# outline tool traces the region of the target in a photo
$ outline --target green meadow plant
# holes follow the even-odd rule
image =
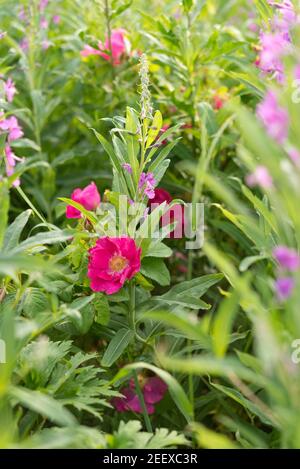
[[[299,180],[300,176],[299,105],[299,12],[295,1],[282,2],[237,0],[208,2],[192,0],[157,2],[111,0],[0,1],[0,448],[147,448],[299,448],[300,336]]]

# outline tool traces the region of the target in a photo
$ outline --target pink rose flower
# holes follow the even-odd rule
[[[184,212],[184,207],[179,204],[174,204],[161,218],[161,226],[165,226],[176,221],[177,223],[175,229],[168,235],[172,239],[181,239],[183,236],[185,223]],[[149,205],[151,209],[157,206],[153,204],[161,204],[165,202],[170,205],[172,199],[171,195],[164,189],[158,188],[154,190],[154,198],[149,201]]]
[[[142,381],[141,386],[144,399],[148,415],[149,414],[153,414],[155,410],[154,404],[155,404],[162,400],[167,390],[167,385],[158,377],[151,377],[149,378],[144,378]],[[142,409],[137,393],[136,395],[135,385],[133,380],[131,380],[128,387],[123,388],[120,392],[123,394],[124,398],[113,398],[112,403],[118,412],[132,411],[136,413],[142,413]]]
[[[94,182],[92,182],[87,186],[83,189],[78,188],[74,190],[71,196],[71,199],[76,202],[81,204],[85,209],[91,211],[96,209],[100,203],[101,200],[100,195]],[[77,209],[69,205],[68,205],[66,209],[66,218],[81,218],[81,212]]]
[[[119,65],[121,62],[121,56],[125,53],[126,49],[126,43],[124,34],[126,30],[120,29],[114,29],[111,33],[111,45],[112,53],[113,65]],[[85,45],[83,50],[79,53],[82,57],[86,57],[92,55],[98,55],[105,59],[106,61],[110,61],[111,59],[109,54],[110,50],[110,45],[107,36],[104,45],[100,40],[98,43],[98,49],[92,47],[88,45]]]
[[[120,290],[126,281],[130,279],[140,270],[141,262],[141,249],[136,246],[134,239],[124,236],[125,237],[113,238],[105,237],[98,239],[95,246],[89,250],[88,276],[91,281],[90,285],[92,290],[98,292],[104,292],[110,295]]]
[[[125,29],[114,29],[111,33],[111,44],[113,64],[116,65],[120,64],[120,60],[121,56],[125,53],[126,49],[125,36],[124,37]],[[104,45],[99,40],[98,46],[101,52],[100,54],[105,60],[109,61],[111,60],[110,55],[102,51],[110,51],[110,45],[107,36]]]

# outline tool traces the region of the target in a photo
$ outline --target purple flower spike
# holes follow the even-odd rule
[[[285,246],[278,246],[273,250],[273,254],[276,260],[277,260],[281,267],[286,269],[290,271],[295,271],[299,269],[300,265],[300,258],[297,252],[293,249],[291,249]]]

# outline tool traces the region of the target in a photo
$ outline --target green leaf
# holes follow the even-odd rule
[[[60,200],[68,205],[69,205],[77,209],[82,213],[83,213],[86,218],[94,225],[98,222],[97,217],[91,212],[87,210],[79,203],[72,200],[73,199],[62,197],[64,198],[58,198],[58,200]]]
[[[70,230],[57,230],[53,231],[40,233],[25,240],[12,250],[11,253],[12,254],[20,253],[36,247],[45,245],[49,244],[53,244],[70,240],[73,234]]]
[[[123,328],[118,331],[110,342],[105,352],[101,362],[101,365],[105,367],[109,367],[118,359],[128,346],[132,339],[133,339],[134,335],[133,331],[126,328]]]
[[[239,447],[235,444],[226,436],[218,433],[212,430],[207,428],[201,424],[197,423],[193,423],[191,426],[191,429],[195,435],[197,442],[199,447],[207,449],[235,449]]]
[[[165,286],[170,284],[170,273],[162,259],[158,258],[147,257],[142,260],[141,273],[146,276],[159,283],[160,285]]]
[[[146,148],[148,148],[154,141],[159,133],[163,123],[162,115],[160,111],[158,110],[157,110],[154,115],[154,116],[150,129],[149,128],[148,136],[146,144]]]
[[[20,214],[14,221],[7,229],[5,235],[3,243],[3,251],[9,251],[14,248],[18,245],[20,236],[22,232],[22,231],[27,223],[32,212],[30,209],[28,209]]]
[[[6,181],[4,180],[0,181],[0,249],[1,249],[4,238],[5,231],[7,224],[8,219],[9,203],[9,194],[8,185]]]
[[[24,406],[33,411],[45,417],[58,425],[65,426],[76,425],[76,420],[72,414],[57,400],[50,396],[39,391],[31,390],[21,387],[12,386],[9,392],[11,396]]]
[[[223,299],[215,316],[212,329],[212,339],[213,347],[215,354],[219,357],[223,357],[225,354],[228,346],[230,342],[230,335],[232,327],[233,322],[236,314],[238,310],[239,302],[238,304],[239,299],[238,295],[236,291],[232,291],[226,299]]]
[[[110,315],[110,310],[108,300],[106,296],[104,294],[100,293],[96,293],[95,297],[93,301],[93,305],[95,310],[95,319],[94,317],[95,322],[102,325],[106,325],[109,323]]]

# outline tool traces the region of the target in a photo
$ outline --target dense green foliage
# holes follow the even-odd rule
[[[274,13],[267,0],[196,0],[143,2],[139,0],[50,0],[42,11],[38,0],[0,0],[0,50],[0,118],[16,116],[24,134],[10,143],[15,154],[23,158],[9,175],[5,168],[7,130],[0,131],[0,339],[5,356],[0,364],[0,448],[157,448],[174,447],[213,448],[300,448],[300,367],[293,355],[300,342],[300,272],[292,272],[296,288],[283,302],[278,298],[275,282],[280,270],[272,252],[277,245],[300,249],[299,168],[287,155],[291,147],[300,149],[299,116],[294,77],[297,62],[299,26],[292,31],[294,50],[283,58],[286,76],[284,86],[269,76],[263,76],[255,64],[260,32],[248,26],[255,24],[264,29]],[[119,227],[123,217],[117,195],[141,201],[141,213],[131,219],[130,235],[141,249],[141,269],[114,294],[92,291],[87,273],[88,251],[99,237],[111,237],[106,216],[70,200],[73,189],[86,186],[94,180],[104,202],[110,202],[115,209],[113,220]],[[173,204],[204,203],[205,237],[202,249],[186,249],[185,240],[166,238],[175,225],[160,226],[161,211],[144,214],[147,204],[137,189],[142,171],[153,173],[157,185],[172,194]],[[289,144],[280,144],[271,138],[254,111],[270,88],[289,113],[290,127]],[[116,27],[126,29],[126,49],[118,64],[99,55],[81,54],[87,44],[97,50]],[[149,416],[138,382],[157,376],[168,388]],[[133,382],[143,412],[118,412],[113,401]],[[273,183],[266,187],[245,183],[257,166],[266,168]],[[142,214],[158,232],[163,231],[163,241],[146,237]],[[6,100],[1,86],[11,77],[18,91],[12,100]],[[81,219],[66,218],[66,205],[82,210]],[[151,97],[147,95],[148,59]],[[132,174],[124,172],[124,164],[131,164]]]

